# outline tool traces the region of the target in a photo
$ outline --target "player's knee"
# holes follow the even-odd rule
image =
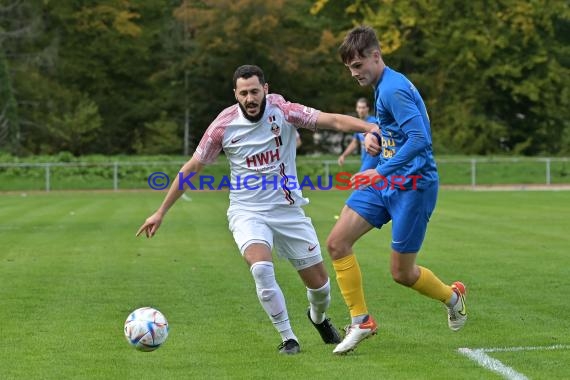
[[[276,290],[271,288],[267,289],[262,289],[258,288],[257,290],[258,298],[263,302],[267,302],[273,299],[276,293]]]
[[[272,285],[274,278],[272,267],[263,264],[255,263],[251,268],[251,272],[256,284],[256,290],[259,300],[263,302],[268,302],[273,298],[276,293],[276,289]]]
[[[331,258],[334,260],[341,258],[345,256],[349,253],[351,248],[350,245],[335,237],[331,235],[328,238],[326,243],[327,245],[327,250]]]
[[[251,273],[254,279],[257,289],[273,288],[275,284],[275,275],[273,265],[271,262],[260,261],[253,264],[250,268]]]

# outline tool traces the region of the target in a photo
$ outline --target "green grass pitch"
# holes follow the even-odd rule
[[[447,327],[444,306],[392,282],[389,272],[389,227],[367,234],[355,247],[363,271],[368,307],[381,325],[378,335],[362,343],[356,351],[344,357],[332,356],[332,346],[325,346],[306,318],[307,301],[302,283],[288,262],[276,259],[277,276],[285,294],[292,324],[302,346],[301,354],[291,357],[278,356],[276,348],[280,340],[257,300],[252,279],[235,246],[226,222],[227,192],[191,193],[192,201],[179,200],[168,215],[154,239],[134,238],[137,228],[160,203],[165,193],[147,191],[139,192],[61,192],[0,195],[0,379],[279,379],[284,378],[341,379],[490,379],[501,378],[458,353],[458,348],[526,347],[569,345],[570,243],[570,192],[484,192],[442,191],[418,262],[430,268],[444,281],[463,280],[468,287],[468,322],[464,329],[454,334]],[[312,203],[305,208],[318,231],[326,264],[332,279],[333,299],[329,314],[338,328],[350,321],[337,287],[324,242],[348,193],[338,191],[306,192]],[[131,310],[150,304],[165,313],[172,329],[165,345],[153,353],[140,353],[129,346],[123,336],[123,322]],[[569,349],[554,351],[508,352],[488,354],[525,376],[538,379],[565,378],[570,372]]]

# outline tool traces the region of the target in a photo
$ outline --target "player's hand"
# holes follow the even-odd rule
[[[371,133],[367,133],[365,136],[364,141],[365,148],[368,154],[375,156],[379,154],[381,150],[380,141],[378,141],[378,139],[375,135]]]
[[[155,213],[146,219],[146,220],[136,233],[136,238],[144,231],[147,238],[152,238],[162,223],[163,216],[160,212],[155,212]]]
[[[339,157],[337,161],[339,166],[343,166],[345,159],[343,155],[339,156]]]
[[[364,171],[357,173],[351,177],[350,182],[351,188],[356,189],[354,190],[362,189],[375,184],[385,179],[381,174],[379,174],[375,168],[371,168],[373,169],[368,169]]]

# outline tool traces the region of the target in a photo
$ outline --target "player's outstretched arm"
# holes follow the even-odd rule
[[[351,154],[357,149],[359,144],[357,139],[353,137],[353,138],[349,144],[346,148],[341,154],[338,158],[337,161],[339,166],[343,166],[346,157]]]
[[[320,112],[317,118],[316,124],[317,128],[334,130],[344,132],[369,132],[378,131],[379,129],[376,124],[368,123],[360,119],[348,115]]]
[[[205,165],[196,160],[193,156],[187,163],[182,166],[179,173],[175,177],[164,200],[156,212],[149,216],[138,230],[136,234],[137,237],[144,231],[148,239],[154,235],[160,226],[164,217],[170,208],[185,191],[184,187],[180,185],[180,177],[187,178],[189,177],[191,173],[199,173]]]

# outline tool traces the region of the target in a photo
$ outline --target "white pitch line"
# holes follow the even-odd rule
[[[539,346],[519,347],[515,347],[493,348],[481,348],[485,352],[507,352],[526,351],[549,350],[570,349],[570,345],[554,345],[550,346]]]
[[[570,349],[570,345],[553,345],[551,346],[540,346],[518,347],[490,348],[481,348],[477,349],[463,348],[459,348],[458,352],[466,356],[483,367],[497,373],[505,378],[509,380],[529,380],[526,376],[516,371],[512,368],[503,364],[502,362],[487,355],[488,352],[506,352],[529,351],[549,350]]]
[[[472,360],[476,362],[481,366],[498,374],[509,380],[528,380],[528,378],[522,374],[516,371],[512,368],[503,364],[502,362],[487,355],[482,349],[478,349],[472,350],[468,348],[459,348],[458,351]]]

